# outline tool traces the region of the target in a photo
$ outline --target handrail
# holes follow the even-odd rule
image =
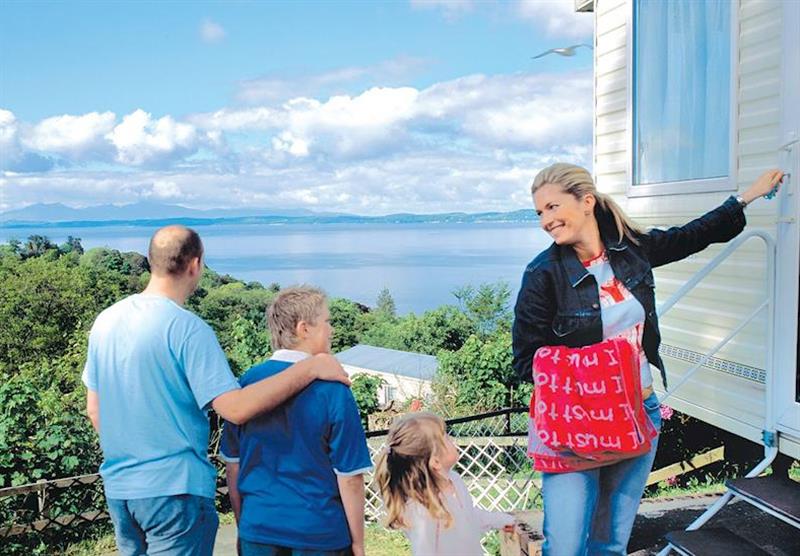
[[[659,400],[662,403],[671,396],[683,385],[724,346],[732,339],[765,308],[768,312],[767,321],[767,335],[768,341],[766,362],[767,376],[765,383],[766,404],[765,411],[765,431],[774,431],[774,422],[773,409],[771,404],[773,384],[771,377],[774,367],[774,353],[772,341],[774,322],[775,299],[774,295],[775,281],[775,266],[776,246],[775,241],[769,233],[759,230],[752,230],[741,235],[732,241],[715,257],[693,276],[666,301],[657,308],[659,318],[673,308],[676,303],[695,287],[744,243],[752,238],[759,238],[765,243],[767,258],[767,296],[750,315],[746,318],[697,362],[690,370],[685,373],[679,382],[666,392]]]
[[[751,478],[760,475],[772,462],[778,453],[778,449],[774,434],[775,429],[773,400],[774,376],[774,343],[775,291],[776,275],[775,271],[776,243],[772,236],[765,232],[753,230],[738,237],[696,274],[657,309],[659,317],[667,312],[689,291],[693,288],[726,258],[746,241],[753,237],[757,237],[764,241],[767,251],[767,296],[749,316],[684,375],[679,383],[665,393],[660,401],[667,399],[719,350],[726,344],[766,307],[768,312],[767,319],[767,349],[765,391],[765,422],[763,438],[764,446],[764,459],[745,476]],[[689,525],[685,530],[695,530],[700,528],[715,515],[732,499],[738,497],[729,490]],[[675,548],[671,543],[659,552],[657,556],[666,556]]]
[[[667,312],[683,297],[720,264],[745,242],[753,237],[757,237],[763,240],[768,248],[768,264],[774,264],[775,242],[771,235],[765,232],[758,230],[752,230],[739,236],[727,244],[726,248],[722,251],[704,267],[699,271],[667,300],[658,307],[657,311],[659,318]]]

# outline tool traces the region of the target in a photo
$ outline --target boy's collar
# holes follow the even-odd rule
[[[274,352],[270,358],[270,360],[276,360],[286,362],[295,363],[311,357],[311,355],[302,351],[286,349],[279,349]]]

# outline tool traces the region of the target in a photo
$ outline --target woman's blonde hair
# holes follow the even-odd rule
[[[638,236],[643,234],[643,230],[627,216],[618,204],[608,195],[598,191],[590,173],[584,168],[576,165],[565,163],[556,163],[541,170],[534,179],[531,188],[532,195],[540,188],[547,184],[558,185],[565,192],[580,200],[588,194],[592,194],[596,200],[594,212],[599,224],[602,224],[611,220],[618,234],[618,241],[622,241],[624,236],[635,244],[639,244]]]
[[[327,302],[326,295],[321,289],[303,285],[284,289],[278,293],[267,310],[267,318],[271,336],[271,343],[273,350],[284,349],[292,349],[297,344],[296,329],[298,322],[304,321],[310,324],[316,324],[322,313],[323,309]]]
[[[386,447],[378,456],[375,475],[387,515],[385,522],[386,528],[399,529],[409,527],[404,518],[406,506],[412,500],[417,502],[427,509],[433,518],[440,521],[446,528],[452,526],[452,516],[442,500],[442,492],[448,481],[429,466],[431,457],[439,454],[446,448],[446,433],[444,420],[434,414],[426,412],[411,413],[401,417],[392,424],[388,433]]]

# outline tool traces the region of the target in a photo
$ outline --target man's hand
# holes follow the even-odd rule
[[[333,355],[326,353],[321,353],[312,357],[312,371],[316,379],[328,381],[338,381],[350,387],[351,381],[340,363]]]
[[[353,555],[354,556],[365,556],[365,549],[363,544],[352,544],[351,547]]]

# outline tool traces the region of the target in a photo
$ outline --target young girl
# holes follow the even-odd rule
[[[513,524],[513,516],[504,513],[486,511],[475,507],[464,482],[452,469],[459,456],[457,447],[446,433],[444,420],[433,414],[422,412],[407,414],[394,422],[388,433],[387,446],[377,459],[376,476],[387,514],[386,526],[393,529],[402,529],[410,541],[413,556],[443,555],[479,556],[483,554],[480,542],[483,534],[490,529],[497,529]]]

